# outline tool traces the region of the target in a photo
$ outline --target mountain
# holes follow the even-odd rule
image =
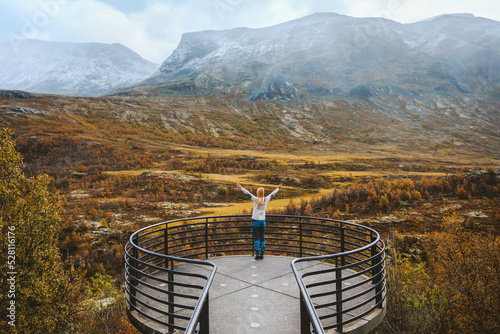
[[[499,160],[500,147],[500,85],[499,81],[500,51],[500,23],[467,15],[447,15],[411,24],[403,24],[379,18],[360,19],[334,14],[317,14],[268,28],[256,29],[241,28],[221,31],[209,31],[185,34],[178,47],[153,75],[141,83],[114,91],[98,98],[62,98],[58,96],[35,96],[19,91],[0,91],[0,122],[14,128],[24,127],[26,136],[32,136],[33,121],[46,120],[53,130],[53,121],[60,122],[62,128],[80,124],[79,117],[89,117],[90,124],[101,124],[103,133],[108,131],[108,125],[127,122],[140,133],[162,134],[164,141],[207,147],[241,148],[257,138],[267,147],[276,147],[278,142],[285,151],[302,148],[351,153],[383,151],[410,154],[417,152],[449,156],[467,153]],[[97,135],[93,133],[87,137],[93,141]],[[257,149],[253,143],[245,148]]]
[[[122,87],[130,86],[147,78],[152,75],[158,66],[144,59],[128,48],[120,44],[82,43],[69,43],[51,42],[36,40],[25,40],[6,44],[0,45],[0,89],[23,90],[34,92],[45,93],[90,96],[98,96]]]
[[[287,101],[299,99],[367,100],[394,95],[406,97],[419,97],[425,94],[433,96],[451,96],[466,94],[477,94],[489,98],[500,98],[500,22],[477,17],[470,14],[446,15],[411,24],[404,24],[381,18],[356,18],[330,13],[320,13],[271,27],[258,29],[241,28],[219,31],[206,31],[184,34],[179,45],[170,56],[150,78],[128,89],[118,91],[118,94],[199,95],[215,94],[237,99]]]

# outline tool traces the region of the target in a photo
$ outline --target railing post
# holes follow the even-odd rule
[[[174,315],[175,310],[173,305],[174,301],[174,286],[173,281],[174,283],[174,277],[173,268],[169,268],[171,269],[168,272],[168,297],[169,307],[168,305],[169,318],[168,322],[170,325],[174,325],[175,320]],[[175,328],[173,326],[169,326],[169,333],[170,333],[174,332]]]
[[[210,323],[209,318],[209,296],[207,293],[207,296],[203,305],[201,313],[199,322],[200,326],[198,334],[209,334],[209,327]]]
[[[376,244],[373,244],[371,248],[371,254],[372,262],[371,264],[372,268],[371,272],[372,276],[372,284],[377,284],[377,260],[376,256],[377,252],[377,248]],[[376,241],[376,237],[372,232],[371,234],[371,241],[372,243]]]
[[[133,239],[133,243],[131,267],[130,274],[131,274],[130,285],[131,304],[135,307],[136,307],[136,287],[138,284],[139,269],[138,266],[138,242],[139,238],[137,233]]]
[[[302,292],[300,294],[300,333],[303,334],[311,334],[310,325],[310,320],[309,315]]]
[[[252,237],[252,242],[251,246],[252,252],[252,256],[257,255],[257,253],[255,249],[255,242],[256,240],[254,231],[253,226],[253,220],[250,220],[251,224],[251,229],[250,229]]]
[[[344,223],[340,223],[341,232],[340,230],[341,237],[341,241],[340,239],[341,245],[341,253],[344,253],[345,251],[345,230],[343,224]],[[341,258],[341,266],[345,266],[345,258],[343,255]]]
[[[205,225],[205,259],[208,259],[209,255],[208,250],[208,218],[206,218]]]
[[[376,296],[376,300],[375,300],[378,306],[378,308],[383,308],[382,302],[383,298],[383,294],[382,291],[383,287],[382,274],[382,269],[383,267],[381,262],[383,258],[379,255],[378,257],[377,255],[377,261],[378,263],[376,271],[377,271],[376,284],[377,284],[375,290]]]
[[[168,238],[168,233],[167,224],[165,224],[164,235],[164,254],[168,256],[169,255],[169,251],[168,249],[169,245]],[[164,266],[166,268],[168,268],[169,267],[168,258],[169,257],[165,257]]]
[[[382,290],[382,262],[381,264],[382,259],[381,255],[377,255],[378,251],[378,247],[375,243],[371,248],[372,264],[372,282],[375,286],[375,291],[376,297],[375,301],[379,308],[382,308],[381,302],[383,297],[381,292]],[[372,242],[376,241],[376,237],[372,232],[371,238]]]
[[[300,243],[299,250],[300,256],[298,257],[302,258],[303,256],[303,233],[302,224],[302,220],[303,219],[299,218],[299,235]]]
[[[335,277],[336,281],[336,297],[337,305],[336,303],[337,319],[337,331],[341,333],[343,332],[343,316],[342,293],[342,267],[339,267],[337,262],[338,258],[338,256],[335,261],[336,263]],[[343,254],[341,257],[341,264],[344,260],[343,259]]]

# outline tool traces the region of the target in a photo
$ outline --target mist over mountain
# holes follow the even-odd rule
[[[184,34],[178,47],[149,79],[119,94],[197,95],[212,94],[247,100],[267,100],[286,101],[300,99],[344,99],[368,100],[373,98],[396,95],[416,98],[424,95],[437,96],[450,96],[468,94],[478,95],[488,98],[500,98],[500,23],[468,14],[444,15],[412,24],[402,24],[382,18],[356,18],[330,13],[320,13],[267,28],[255,29],[241,28],[219,31],[206,31]]]
[[[136,53],[121,44],[81,43],[71,43],[51,42],[36,40],[24,40],[7,44],[0,45],[0,89],[23,90],[40,93],[91,96],[98,96],[122,87],[130,86],[147,78],[152,75],[158,66],[142,58]]]

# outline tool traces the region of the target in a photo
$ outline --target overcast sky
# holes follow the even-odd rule
[[[500,5],[498,0],[0,0],[0,43],[8,43],[15,40],[26,38],[65,42],[87,42],[120,43],[130,48],[148,60],[161,64],[177,46],[183,33],[204,30],[216,30],[240,27],[256,28],[270,26],[318,12],[332,12],[357,17],[383,17],[403,23],[409,23],[446,13],[471,13],[478,16],[500,21]]]

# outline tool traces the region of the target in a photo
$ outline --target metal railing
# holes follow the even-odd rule
[[[253,239],[250,215],[231,215],[178,219],[146,227],[134,233],[125,248],[125,276],[127,310],[134,325],[141,330],[141,325],[131,313],[135,312],[169,333],[178,330],[188,333],[209,334],[209,292],[216,270],[215,264],[205,261],[212,256],[232,255],[253,253]],[[377,232],[365,226],[324,218],[280,215],[266,215],[266,253],[284,256],[300,257],[292,262],[292,268],[298,283],[301,295],[301,333],[324,333],[325,329],[334,328],[342,332],[343,326],[358,319],[382,306],[385,296],[385,266],[384,245]],[[304,268],[298,268],[303,264],[317,263],[312,261],[321,261],[329,264],[328,269],[310,270],[316,266],[309,265]],[[347,290],[357,291],[345,298]],[[351,306],[357,299],[361,301]],[[358,310],[357,315],[351,314]]]
[[[385,245],[376,231],[367,227],[347,222],[325,219],[321,220],[332,229],[331,233],[337,237],[332,240],[340,244],[340,253],[296,259],[292,261],[292,268],[300,290],[301,334],[324,334],[326,330],[333,329],[343,334],[345,326],[366,316],[379,308],[384,308],[386,287],[385,282]],[[311,269],[299,274],[299,264],[315,262],[316,261],[328,262],[335,265],[330,268]]]
[[[127,305],[127,312],[134,325],[141,331],[149,331],[131,315],[134,311],[172,333],[178,329],[190,334],[194,333],[209,334],[209,289],[212,283],[216,270],[215,264],[208,262],[173,257],[168,255],[168,229],[155,225],[140,230],[134,233],[125,248],[125,285]],[[209,273],[204,275],[199,273],[186,272],[175,270],[174,263],[188,263],[209,267]],[[168,223],[162,225],[168,226]]]

